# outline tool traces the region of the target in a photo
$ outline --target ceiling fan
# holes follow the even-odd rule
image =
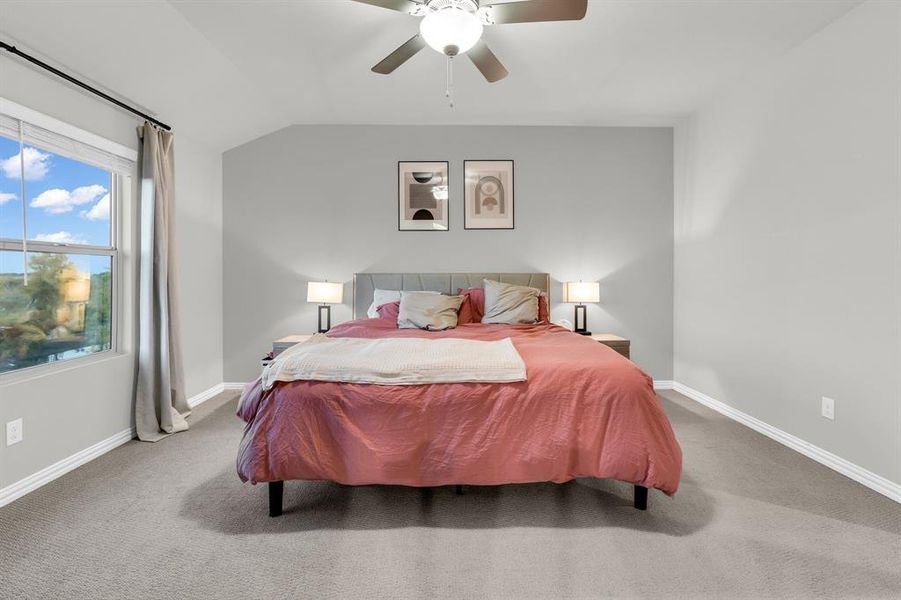
[[[386,8],[422,18],[419,32],[371,69],[375,73],[390,74],[427,45],[451,59],[460,54],[466,54],[489,83],[499,81],[509,75],[507,70],[481,38],[484,25],[575,20],[583,19],[587,10],[587,0],[529,0],[501,3],[488,3],[493,0],[354,0],[360,3]]]

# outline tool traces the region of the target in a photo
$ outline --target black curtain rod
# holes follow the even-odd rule
[[[170,126],[137,109],[132,107],[89,85],[26,53],[7,43],[0,41],[0,48],[18,56],[50,72],[59,77],[84,89],[124,109],[141,117],[167,131],[172,131]]]

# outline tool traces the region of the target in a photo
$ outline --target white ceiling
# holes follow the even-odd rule
[[[505,25],[486,28],[485,39],[511,73],[506,80],[488,85],[464,56],[456,62],[456,109],[450,110],[444,98],[444,58],[427,48],[388,77],[371,73],[370,67],[418,31],[418,18],[345,0],[118,0],[6,0],[0,4],[0,34],[152,111],[184,134],[223,150],[294,123],[671,125],[703,104],[714,92],[761,63],[797,45],[861,2],[856,0],[590,0],[586,19],[580,22]]]

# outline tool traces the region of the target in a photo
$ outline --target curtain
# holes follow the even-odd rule
[[[189,429],[186,419],[190,412],[184,393],[181,349],[178,342],[180,330],[178,326],[175,282],[174,211],[174,135],[146,122],[141,129],[143,142],[141,164],[139,294],[139,313],[137,375],[135,398],[135,423],[139,440],[157,441],[171,434]]]

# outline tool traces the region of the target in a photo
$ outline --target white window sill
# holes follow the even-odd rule
[[[56,362],[38,365],[0,374],[0,388],[10,385],[14,385],[41,378],[54,376],[70,370],[83,368],[92,365],[116,360],[130,355],[130,353],[113,350],[106,350],[89,355]]]

